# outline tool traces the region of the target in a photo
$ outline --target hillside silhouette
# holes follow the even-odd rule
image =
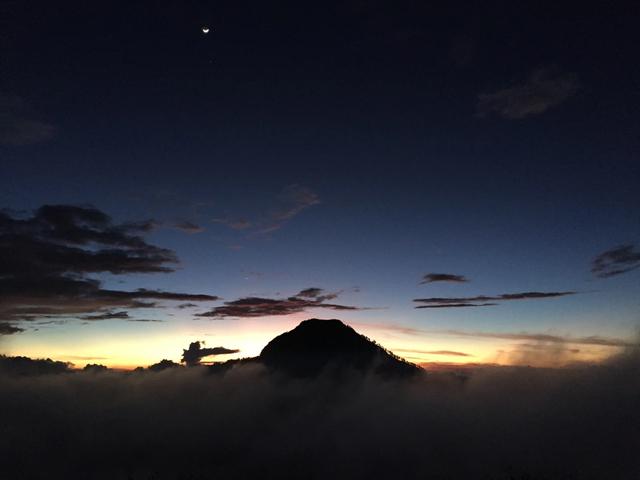
[[[312,377],[324,372],[339,373],[349,371],[369,372],[388,377],[404,377],[414,375],[422,371],[419,367],[396,356],[365,336],[358,333],[351,327],[336,319],[326,320],[310,319],[302,322],[295,328],[276,337],[265,346],[257,360],[271,370],[297,377]]]

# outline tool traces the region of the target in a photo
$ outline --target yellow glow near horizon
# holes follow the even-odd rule
[[[310,315],[302,313],[288,316],[224,321],[196,321],[184,319],[158,324],[152,329],[139,325],[125,325],[117,329],[109,328],[108,323],[63,329],[52,329],[12,338],[4,347],[4,354],[68,361],[81,368],[88,363],[100,363],[112,368],[132,368],[151,365],[165,358],[179,363],[183,350],[193,341],[204,341],[207,347],[221,346],[240,350],[238,354],[223,355],[206,359],[216,361],[257,356],[265,345],[276,336],[293,328]],[[471,364],[494,363],[506,365],[527,364],[534,366],[558,366],[579,361],[598,362],[617,352],[614,347],[578,346],[558,351],[553,348],[523,349],[522,344],[508,340],[481,338],[461,338],[453,336],[421,333],[393,326],[346,321],[355,329],[401,357],[415,363]],[[460,352],[465,356],[445,352]]]

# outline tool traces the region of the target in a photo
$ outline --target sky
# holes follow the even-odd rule
[[[178,362],[183,349],[196,340],[239,352],[210,357],[213,361],[257,355],[270,339],[307,318],[339,318],[401,356],[418,363],[523,363],[550,366],[603,359],[635,340],[640,322],[640,188],[640,72],[636,61],[638,4],[619,2],[614,8],[490,2],[350,2],[212,2],[206,1],[90,2],[0,2],[0,353],[130,368],[167,358]]]

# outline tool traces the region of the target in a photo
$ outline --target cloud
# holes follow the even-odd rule
[[[105,365],[97,364],[88,364],[84,366],[83,370],[84,372],[93,373],[95,373],[93,374],[105,372],[109,370]]]
[[[0,93],[0,145],[19,146],[35,144],[48,140],[54,135],[55,129],[52,125],[36,119],[35,115],[28,107],[22,98],[14,95],[9,95]]]
[[[124,311],[118,312],[109,312],[98,314],[92,315],[88,315],[79,317],[80,319],[90,321],[102,320],[117,319],[130,319],[128,312]]]
[[[413,301],[419,303],[428,304],[417,306],[414,308],[448,308],[469,307],[492,306],[497,305],[494,303],[488,303],[486,302],[541,299],[561,297],[578,293],[574,291],[565,291],[561,292],[525,292],[506,294],[494,296],[453,297],[437,297],[414,299]]]
[[[209,311],[195,315],[201,317],[208,317],[216,319],[231,318],[251,318],[255,317],[289,315],[302,312],[314,308],[321,308],[340,311],[363,310],[363,307],[350,306],[326,302],[334,299],[339,295],[335,293],[329,293],[323,294],[323,290],[318,288],[308,288],[291,297],[277,299],[258,297],[245,297],[233,301],[225,302],[223,306],[216,307]]]
[[[598,335],[577,337],[547,334],[522,332],[518,333],[484,332],[472,332],[457,330],[448,330],[437,332],[462,337],[487,338],[529,341],[541,343],[554,344],[565,344],[586,345],[612,347],[639,347],[638,343],[624,339],[618,338],[599,336]]]
[[[575,363],[581,350],[573,347],[565,342],[559,341],[550,342],[541,340],[534,343],[522,343],[518,344],[511,350],[499,352],[495,361],[501,363],[506,363],[510,365],[534,365],[538,367],[555,367]]]
[[[83,356],[69,355],[64,357],[64,358],[68,358],[76,360],[108,360],[109,358],[110,357],[90,356]]]
[[[68,373],[72,364],[67,362],[56,361],[49,359],[33,359],[22,356],[11,357],[0,354],[0,375],[24,376],[37,375],[46,375],[64,373]]]
[[[423,276],[423,280],[419,283],[423,284],[437,282],[450,282],[463,283],[469,281],[465,276],[461,275],[441,273],[429,273]]]
[[[158,319],[154,319],[136,318],[130,318],[126,321],[132,322],[149,323],[162,323],[165,321]]]
[[[477,111],[480,116],[486,116],[494,113],[506,119],[521,119],[529,116],[541,114],[559,105],[575,94],[578,89],[578,82],[575,75],[563,73],[554,68],[542,67],[533,71],[525,82],[490,93],[483,93],[478,96]]]
[[[499,304],[494,303],[479,303],[481,304],[473,303],[445,303],[443,304],[422,305],[414,307],[417,309],[426,309],[449,308],[461,308],[474,307],[495,306]]]
[[[243,218],[236,219],[220,218],[214,218],[211,222],[222,224],[226,226],[235,230],[242,230],[250,228],[253,224],[251,222]]]
[[[178,263],[174,252],[147,243],[139,234],[148,232],[152,228],[153,222],[113,224],[111,218],[96,208],[64,205],[46,205],[36,210],[31,218],[14,218],[5,212],[0,212],[0,248],[3,253],[10,249],[13,253],[0,264],[0,274],[25,276],[30,274],[43,275],[78,274],[108,272],[113,274],[169,272],[173,270],[168,264]]]
[[[311,288],[307,288],[300,291],[296,296],[301,297],[310,297],[312,298],[317,297],[322,294],[323,289],[312,287]]]
[[[425,478],[459,480],[476,478],[565,479],[637,478],[640,374],[640,356],[631,352],[594,367],[585,366],[557,369],[476,366],[456,375],[432,370],[428,376],[400,382],[368,377],[350,377],[335,383],[328,378],[288,381],[274,377],[257,365],[236,365],[220,375],[209,374],[205,368],[180,368],[170,360],[162,364],[171,368],[124,373],[111,371],[95,374],[81,371],[47,376],[4,375],[0,380],[0,412],[5,412],[0,446],[3,478],[91,479],[106,478],[256,478],[260,477],[320,479]]]
[[[167,359],[163,359],[155,364],[148,366],[147,369],[152,372],[160,372],[169,369],[179,368],[183,366],[177,363]]]
[[[366,329],[386,331],[400,334],[416,336],[425,335],[430,333],[426,330],[396,324],[388,323],[384,324],[378,323],[366,323],[350,321],[351,322],[345,322],[349,324],[348,325]]]
[[[592,261],[592,265],[591,272],[596,276],[600,278],[606,278],[622,274],[636,269],[640,267],[640,253],[633,244],[628,244],[615,247],[600,254]]]
[[[23,332],[25,330],[23,329],[15,326],[9,323],[5,322],[0,322],[0,336],[5,335],[11,335],[17,333]]]
[[[223,347],[204,348],[200,345],[205,343],[204,342],[197,341],[190,343],[190,344],[188,349],[184,350],[181,361],[188,366],[192,366],[199,365],[203,357],[219,355],[224,355],[237,353],[240,351],[236,349],[230,349]]]
[[[453,356],[466,357],[472,357],[472,355],[462,352],[446,350],[428,351],[424,350],[404,349],[391,349],[395,352],[416,353],[422,354],[437,355]]]
[[[174,228],[189,234],[196,234],[205,231],[205,228],[189,221],[181,221],[174,224]]]
[[[292,219],[306,209],[320,203],[319,196],[309,188],[297,184],[293,184],[284,188],[278,196],[276,207],[270,211],[266,219],[258,227],[256,233],[264,234],[273,232],[281,228]]]
[[[224,225],[234,230],[249,230],[249,237],[264,235],[277,231],[299,214],[310,207],[320,203],[319,196],[309,188],[296,184],[292,184],[283,188],[276,198],[275,203],[270,209],[263,213],[253,220],[249,220],[243,217],[225,216],[213,218],[212,222]],[[241,245],[233,245],[229,248],[238,249],[243,247]]]
[[[180,309],[184,309],[198,307],[198,305],[194,303],[184,303],[177,305],[177,308]]]
[[[196,302],[218,300],[217,296],[143,289],[124,291],[102,288],[101,282],[88,275],[107,272],[118,275],[132,273],[170,273],[178,260],[173,251],[147,243],[142,235],[156,229],[157,223],[151,220],[117,224],[105,213],[93,207],[66,205],[45,205],[34,211],[31,216],[0,210],[0,321],[18,322],[49,318],[89,315],[85,320],[100,320],[114,310],[158,307],[160,301]],[[122,312],[119,318],[125,318]]]

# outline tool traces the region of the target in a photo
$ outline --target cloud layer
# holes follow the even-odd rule
[[[499,304],[489,302],[541,299],[553,298],[573,295],[577,293],[573,291],[564,291],[562,292],[526,292],[502,294],[494,296],[484,296],[484,295],[468,297],[435,297],[414,299],[413,302],[425,304],[416,306],[415,308],[450,308],[473,307],[494,306]]]
[[[355,375],[340,384],[323,377],[312,381],[289,381],[271,376],[257,365],[235,366],[222,375],[207,375],[204,368],[171,368],[127,374],[101,371],[32,376],[3,375],[0,381],[0,412],[6,412],[0,444],[3,455],[0,474],[5,478],[87,479],[125,478],[162,480],[265,477],[289,479],[320,479],[423,478],[452,480],[477,478],[508,479],[634,479],[639,469],[637,427],[640,423],[637,395],[640,390],[640,357],[631,351],[601,366],[560,369],[512,368],[476,368],[458,376],[435,372],[413,381],[395,382]]]
[[[286,298],[245,297],[233,301],[225,302],[223,306],[216,307],[209,311],[196,315],[200,317],[207,317],[215,319],[234,318],[247,318],[282,315],[288,315],[303,312],[313,308],[320,308],[339,311],[362,310],[362,307],[343,305],[329,302],[337,297],[338,293],[326,293],[320,288],[308,288],[302,290],[294,296]]]
[[[105,213],[92,207],[65,205],[44,205],[29,215],[12,214],[0,210],[0,321],[14,323],[46,318],[82,316],[84,320],[128,319],[127,309],[156,307],[160,301],[177,301],[188,302],[217,300],[218,296],[140,289],[133,291],[122,291],[102,288],[100,281],[89,276],[93,274],[170,273],[178,260],[173,251],[147,243],[142,236],[156,227],[153,221],[132,222],[117,224]],[[17,333],[15,324],[12,329],[4,328],[3,333]]]

